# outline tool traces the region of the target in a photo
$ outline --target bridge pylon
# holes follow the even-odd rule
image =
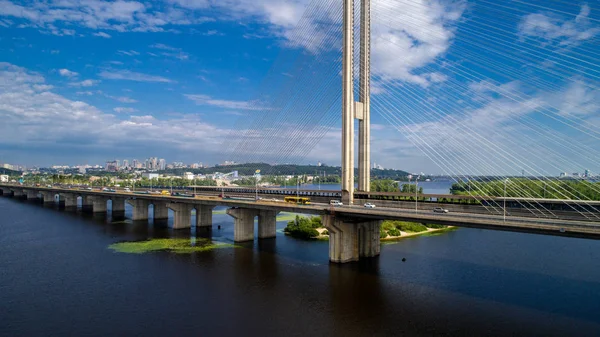
[[[355,119],[359,119],[359,152],[358,165],[359,169],[358,190],[370,192],[370,37],[371,33],[370,24],[370,0],[361,0],[360,39],[360,80],[359,101],[354,100],[354,76],[353,72],[354,56],[354,0],[343,0],[343,42],[342,109],[342,198],[344,203],[352,205],[355,185],[354,169],[355,165],[354,146],[354,130]]]

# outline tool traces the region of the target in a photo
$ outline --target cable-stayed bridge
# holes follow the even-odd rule
[[[176,212],[176,228],[190,227],[190,210],[204,214],[197,226],[205,227],[214,206],[232,206],[237,241],[253,239],[254,218],[259,217],[259,238],[273,237],[275,212],[284,210],[323,215],[330,234],[330,260],[341,263],[379,254],[379,224],[384,218],[507,230],[519,230],[558,235],[596,237],[598,230],[600,185],[582,179],[577,189],[552,177],[562,172],[600,171],[600,127],[599,54],[600,18],[595,4],[578,4],[557,0],[542,4],[529,0],[498,1],[348,0],[312,1],[294,29],[281,36],[287,45],[257,90],[257,99],[241,107],[250,113],[240,118],[231,135],[224,140],[224,153],[237,162],[289,163],[317,155],[327,162],[342,162],[341,191],[318,192],[331,195],[310,195],[316,201],[338,198],[347,206],[336,208],[317,204],[300,206],[261,200],[234,201],[221,198],[218,190],[192,199],[99,192],[4,186],[6,193],[37,198],[38,192],[60,195],[70,207],[79,196],[86,208],[99,212],[106,211],[106,200],[123,206],[126,198],[135,209],[134,219],[143,220],[151,203],[160,218],[168,207]],[[415,196],[415,210],[402,194],[382,195],[370,190],[370,168],[375,152],[380,160],[400,157],[401,168],[431,166],[458,182],[469,182],[463,196]],[[449,214],[434,215],[431,208],[438,204],[452,209]],[[288,191],[261,191],[260,196],[285,195]],[[259,195],[258,188],[233,192],[242,195]],[[378,204],[373,210],[360,207],[366,199]],[[501,185],[502,195],[488,194],[495,185]],[[450,202],[444,199],[470,200],[473,205]],[[537,190],[543,184],[544,193],[541,197]],[[522,178],[509,180],[521,171]]]

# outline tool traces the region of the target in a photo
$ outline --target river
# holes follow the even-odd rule
[[[211,336],[332,336],[449,335],[600,336],[600,241],[470,229],[460,229],[433,236],[412,238],[382,246],[381,257],[352,264],[336,265],[328,263],[328,242],[301,242],[282,234],[285,221],[279,221],[277,239],[244,244],[237,248],[227,248],[189,254],[162,252],[139,254],[116,253],[108,248],[112,243],[157,238],[188,238],[196,235],[195,231],[174,231],[147,223],[113,222],[109,218],[62,211],[0,196],[0,336],[79,336],[136,335],[159,336],[188,335]],[[221,212],[214,216],[213,240],[231,242],[233,235],[233,221]]]

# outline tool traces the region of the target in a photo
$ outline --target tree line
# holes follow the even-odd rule
[[[571,199],[600,200],[600,182],[591,182],[584,180],[561,180],[557,179],[547,180],[535,180],[516,178],[506,180],[482,181],[475,181],[477,180],[456,183],[451,186],[451,193],[457,195],[476,195],[501,197],[505,196],[513,198],[531,198],[554,199]]]

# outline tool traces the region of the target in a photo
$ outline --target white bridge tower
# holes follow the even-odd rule
[[[342,100],[342,198],[344,203],[349,204],[353,203],[353,198],[355,186],[354,169],[354,127],[355,119],[359,119],[359,152],[358,165],[359,169],[358,190],[366,192],[370,191],[370,38],[371,34],[370,19],[370,0],[360,0],[361,7],[360,16],[360,79],[359,101],[354,101],[354,76],[353,72],[354,54],[354,0],[344,0],[343,11],[343,70],[342,79],[343,85]]]

